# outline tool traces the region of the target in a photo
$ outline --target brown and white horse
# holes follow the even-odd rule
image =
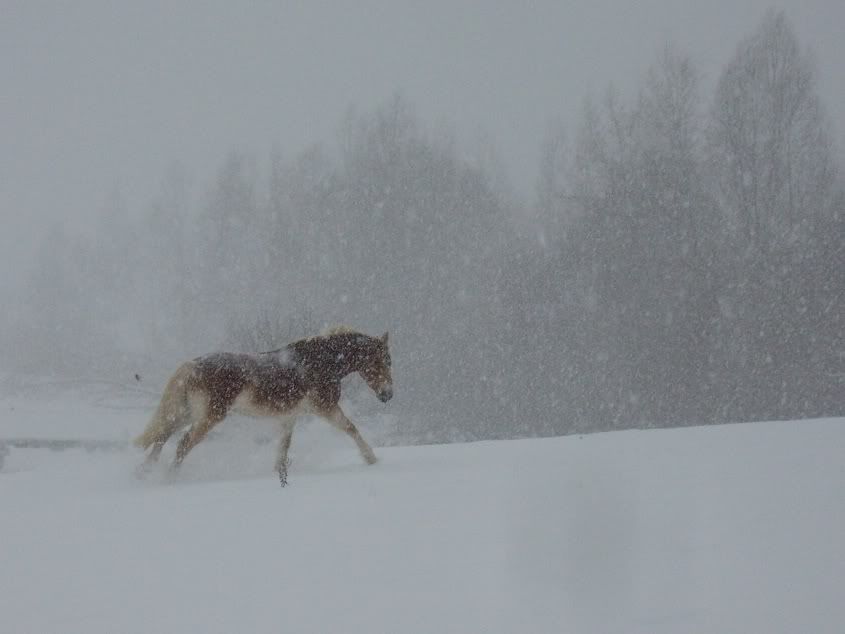
[[[281,431],[276,467],[282,486],[287,483],[288,454],[296,416],[309,413],[319,415],[354,440],[364,460],[370,465],[377,461],[373,451],[340,407],[341,379],[357,371],[382,402],[391,400],[393,393],[388,336],[372,337],[341,326],[324,334],[296,341],[280,349],[256,355],[232,353],[215,353],[199,357],[180,366],[168,382],[156,412],[144,431],[135,441],[136,446],[151,450],[144,464],[146,468],[157,460],[166,441],[180,429],[190,426],[179,442],[173,466],[178,467],[192,448],[231,411],[257,417],[275,417],[280,421]]]

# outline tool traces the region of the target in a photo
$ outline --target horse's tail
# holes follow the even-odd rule
[[[186,362],[179,367],[168,382],[156,411],[143,433],[134,440],[133,444],[139,448],[146,449],[156,442],[164,443],[178,429],[188,424],[190,416],[190,405],[188,399],[188,382],[194,370],[194,362]]]

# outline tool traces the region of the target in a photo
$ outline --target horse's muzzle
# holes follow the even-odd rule
[[[393,394],[393,390],[392,386],[387,386],[382,388],[377,392],[377,396],[381,402],[388,402],[392,398]]]

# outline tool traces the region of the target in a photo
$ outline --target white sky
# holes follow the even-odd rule
[[[637,84],[662,43],[669,40],[692,54],[710,85],[740,39],[756,28],[768,6],[784,7],[803,45],[816,51],[821,94],[839,132],[845,129],[845,0],[793,0],[776,4],[761,0],[695,0],[464,2],[458,0],[321,2],[180,2],[153,0],[136,3],[107,1],[43,2],[0,0],[0,246],[5,264],[0,283],[14,283],[46,228],[59,217],[68,225],[89,223],[112,192],[119,189],[130,210],[147,205],[172,162],[184,163],[200,189],[211,179],[227,151],[235,147],[266,156],[275,145],[289,155],[314,141],[332,142],[339,121],[350,104],[368,110],[400,90],[428,123],[447,121],[465,138],[488,132],[520,192],[532,191],[541,140],[550,120],[574,121],[589,90],[602,91],[611,80],[624,90]]]

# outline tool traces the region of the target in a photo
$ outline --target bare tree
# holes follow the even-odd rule
[[[803,394],[823,388],[825,371],[812,359],[819,343],[814,337],[822,321],[843,310],[841,305],[812,316],[809,307],[825,305],[827,276],[832,275],[842,283],[842,271],[828,269],[821,229],[842,231],[842,220],[836,221],[834,182],[835,172],[830,145],[830,133],[816,90],[812,57],[802,50],[783,12],[769,11],[758,29],[742,42],[718,81],[709,132],[712,163],[721,203],[731,231],[735,256],[723,300],[735,340],[731,371],[744,377],[736,394],[745,407],[729,415],[745,418],[811,415],[813,408],[805,403]]]
[[[834,177],[829,130],[816,92],[814,66],[810,55],[802,51],[783,12],[769,11],[756,32],[740,44],[734,57],[720,77],[716,91],[710,134],[723,203],[747,249],[759,252],[775,244],[790,244],[805,235],[812,219],[822,213],[829,202]]]

